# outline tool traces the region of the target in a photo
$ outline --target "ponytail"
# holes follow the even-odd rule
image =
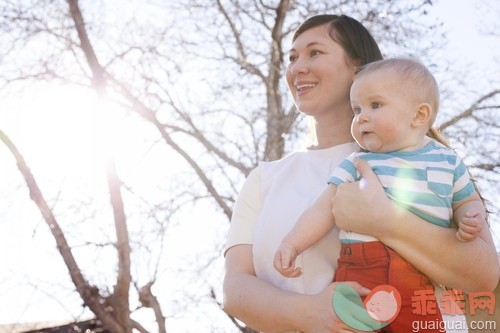
[[[451,148],[449,143],[447,140],[437,128],[431,127],[428,131],[426,135],[431,138],[435,140],[440,143],[449,148]]]

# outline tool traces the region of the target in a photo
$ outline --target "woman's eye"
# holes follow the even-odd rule
[[[294,55],[290,55],[289,58],[289,62],[294,62],[297,58],[298,57]]]
[[[310,54],[311,56],[315,56],[321,54],[322,52],[318,50],[311,50]]]

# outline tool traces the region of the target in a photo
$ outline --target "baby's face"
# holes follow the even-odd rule
[[[423,138],[421,131],[414,127],[413,121],[419,106],[411,95],[411,91],[407,91],[398,74],[391,70],[379,70],[356,78],[352,85],[350,95],[354,116],[351,129],[352,135],[361,147],[369,151],[383,153],[395,151],[415,150],[421,147]]]

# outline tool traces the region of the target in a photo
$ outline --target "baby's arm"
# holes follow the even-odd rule
[[[301,269],[295,267],[295,260],[298,255],[314,244],[327,234],[334,225],[334,217],[332,213],[332,197],[336,194],[337,185],[329,185],[327,188],[314,203],[314,204],[303,213],[296,224],[284,238],[275,255],[273,264],[278,271],[285,276],[290,277],[297,277],[302,274]]]
[[[475,192],[466,199],[453,205],[453,221],[457,224],[458,228],[456,235],[459,240],[464,242],[473,240],[478,237],[486,220],[486,210],[477,192]]]

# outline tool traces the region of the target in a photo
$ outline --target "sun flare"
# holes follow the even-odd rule
[[[102,173],[103,162],[109,155],[113,155],[118,147],[117,141],[121,136],[121,125],[124,113],[110,103],[104,103],[98,99],[94,92],[80,88],[65,86],[46,86],[41,89],[27,92],[28,98],[19,99],[5,111],[17,114],[1,121],[3,130],[7,133],[18,147],[29,165],[36,173],[42,176],[49,176],[61,174],[73,174],[88,175],[97,172]]]

